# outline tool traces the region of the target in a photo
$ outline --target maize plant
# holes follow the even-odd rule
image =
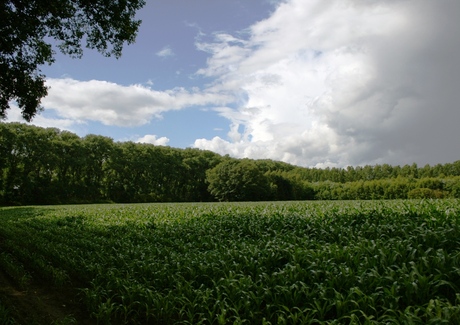
[[[456,200],[403,200],[399,201],[373,201],[155,204],[63,206],[0,208],[0,264],[24,286],[36,277],[54,285],[78,287],[82,300],[92,317],[101,324],[402,324],[460,324],[460,202]]]

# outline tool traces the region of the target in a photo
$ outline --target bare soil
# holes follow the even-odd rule
[[[90,317],[78,297],[78,292],[75,288],[65,287],[56,287],[43,283],[32,282],[26,290],[21,290],[17,284],[7,275],[0,269],[0,301],[10,312],[16,323],[25,325],[74,324],[97,324]]]

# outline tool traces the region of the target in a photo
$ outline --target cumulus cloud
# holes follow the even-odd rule
[[[66,78],[64,79],[48,79],[46,85],[50,87],[48,96],[43,99],[43,106],[47,109],[52,109],[62,118],[80,122],[89,121],[97,121],[106,125],[125,126],[136,126],[146,124],[154,118],[161,118],[161,114],[167,111],[183,109],[188,106],[213,104],[218,105],[231,101],[231,96],[212,91],[204,92],[194,89],[190,91],[183,88],[177,88],[165,91],[157,91],[142,85],[136,85],[124,86],[111,82],[95,80],[82,81]]]
[[[170,140],[166,137],[162,137],[158,138],[157,137],[156,135],[146,135],[138,139],[134,142],[141,143],[147,143],[162,146],[166,146]]]
[[[460,2],[452,0],[367,1],[363,0],[288,0],[281,2],[270,17],[254,24],[247,31],[250,36],[242,39],[226,34],[218,34],[212,43],[197,43],[197,48],[210,54],[206,67],[199,70],[198,74],[216,79],[208,90],[214,92],[227,92],[237,96],[236,108],[225,107],[217,109],[220,114],[230,120],[230,130],[227,138],[197,139],[194,146],[238,157],[270,158],[306,166],[339,166],[382,163],[402,164],[416,162],[420,164],[450,162],[458,159],[460,128],[456,127],[459,120],[460,80],[460,40],[457,35],[460,25]]]
[[[81,124],[76,121],[69,119],[46,117],[38,113],[30,124],[45,128],[52,127],[57,128],[63,130],[67,130],[72,132],[76,132],[76,125]],[[22,116],[21,111],[18,106],[14,103],[10,103],[11,108],[8,112],[7,119],[8,122],[18,122],[23,123],[25,122]]]

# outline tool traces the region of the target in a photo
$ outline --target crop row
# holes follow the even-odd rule
[[[6,261],[14,260],[18,266],[17,274],[27,278],[39,277],[63,286],[78,286],[88,310],[100,323],[133,324],[397,324],[460,323],[460,204],[457,200],[431,201],[284,202],[280,203],[110,205],[7,208],[1,210],[0,244]]]

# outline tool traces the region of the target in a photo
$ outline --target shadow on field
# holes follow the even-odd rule
[[[49,212],[50,208],[28,206],[30,207],[6,207],[0,208],[0,219],[2,222],[10,220],[14,220],[25,219],[33,218],[41,216],[45,214],[45,212]]]

